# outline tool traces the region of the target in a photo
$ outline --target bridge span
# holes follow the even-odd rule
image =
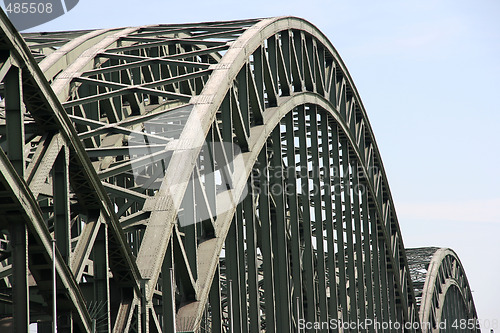
[[[452,250],[435,248],[405,249],[386,175],[367,114],[348,70],[328,38],[309,22],[295,17],[148,26],[99,30],[19,34],[2,12],[0,21],[0,331],[24,332],[34,322],[39,332],[50,332],[56,311],[58,332],[326,332],[330,331],[395,332],[479,331],[479,327],[465,330],[451,326],[458,321],[478,319],[462,263]],[[373,324],[352,327],[357,322]]]

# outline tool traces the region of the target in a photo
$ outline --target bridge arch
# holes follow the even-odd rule
[[[12,137],[4,121],[2,125],[2,175],[17,174],[17,183],[4,182],[4,195],[20,203],[25,200],[16,195],[26,177],[25,191],[37,214],[29,213],[23,204],[14,206],[32,228],[23,232],[46,245],[56,233],[60,255],[58,276],[68,281],[58,297],[70,305],[58,309],[86,332],[94,320],[98,331],[183,331],[290,332],[299,329],[299,321],[322,322],[338,319],[348,322],[367,319],[407,323],[419,321],[418,309],[398,222],[382,162],[366,113],[348,71],[328,39],[308,21],[292,17],[205,23],[146,26],[134,28],[24,35],[24,41],[2,15],[3,51],[9,51],[2,68],[21,68],[24,84],[18,83],[26,110],[5,108],[27,118]],[[30,244],[22,244],[24,251],[34,254],[24,272],[35,272],[33,286],[38,312],[30,310],[24,315],[45,322],[49,316],[47,278],[35,273],[52,257],[46,248],[42,260]],[[2,280],[7,291],[12,280],[23,275],[15,272]],[[14,146],[24,143],[26,154],[16,159]],[[4,230],[5,241],[12,241],[17,232]],[[28,177],[10,165],[26,165]],[[18,257],[23,252],[17,249],[6,256]],[[7,75],[1,82],[14,88]],[[17,95],[3,94],[5,102]]]
[[[414,282],[416,296],[421,322],[427,324],[422,326],[424,332],[434,332],[450,330],[468,329],[472,331],[480,331],[478,319],[473,299],[472,291],[467,280],[464,269],[458,256],[451,248],[434,248],[423,248],[407,249],[410,270],[421,272],[412,274]],[[440,327],[439,323],[446,323],[447,327]]]

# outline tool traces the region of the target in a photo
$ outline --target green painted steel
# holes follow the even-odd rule
[[[307,21],[292,17],[188,24],[160,25],[132,28],[19,35],[2,12],[0,43],[0,168],[0,240],[7,245],[0,250],[0,316],[20,332],[36,321],[40,332],[50,331],[51,311],[50,240],[56,237],[57,304],[59,328],[85,332],[328,332],[342,321],[352,326],[346,330],[374,332],[391,329],[373,324],[396,323],[412,327],[406,331],[421,331],[418,322],[477,317],[465,275],[456,255],[450,252],[431,260],[424,286],[411,269],[404,246],[385,173],[366,112],[345,65],[327,38]],[[435,270],[447,281],[434,279]],[[369,321],[371,325],[351,327]]]

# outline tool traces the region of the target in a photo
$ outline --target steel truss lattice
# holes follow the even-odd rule
[[[454,251],[449,248],[424,248],[406,249],[409,267],[413,282],[421,322],[429,325],[421,327],[423,332],[432,332],[440,330],[447,331],[463,331],[480,332],[480,327],[471,291],[462,264]],[[439,327],[439,323],[445,323],[443,327]]]
[[[301,323],[376,319],[381,322],[418,323],[421,292],[416,294],[384,168],[366,113],[348,71],[328,39],[309,22],[293,17],[82,31],[19,35],[2,12],[0,43],[1,114],[0,119],[0,228],[0,315],[17,330],[24,331],[30,322],[38,322],[38,332],[49,332],[52,306],[51,239],[56,238],[57,302],[59,328],[86,332],[297,332]],[[469,288],[458,260],[454,255],[450,265],[461,269],[455,285],[461,292]],[[439,283],[429,281],[423,295],[432,296]],[[467,309],[475,316],[472,298],[467,294]]]

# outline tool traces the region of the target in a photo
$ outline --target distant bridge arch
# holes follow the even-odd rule
[[[429,324],[422,327],[424,332],[439,331],[439,323],[447,322],[444,331],[451,330],[469,329],[473,331],[479,331],[479,324],[471,290],[463,267],[457,255],[453,250],[446,248],[430,248],[423,248],[407,249],[410,270],[414,283],[415,294],[419,308],[419,315],[421,322]]]

